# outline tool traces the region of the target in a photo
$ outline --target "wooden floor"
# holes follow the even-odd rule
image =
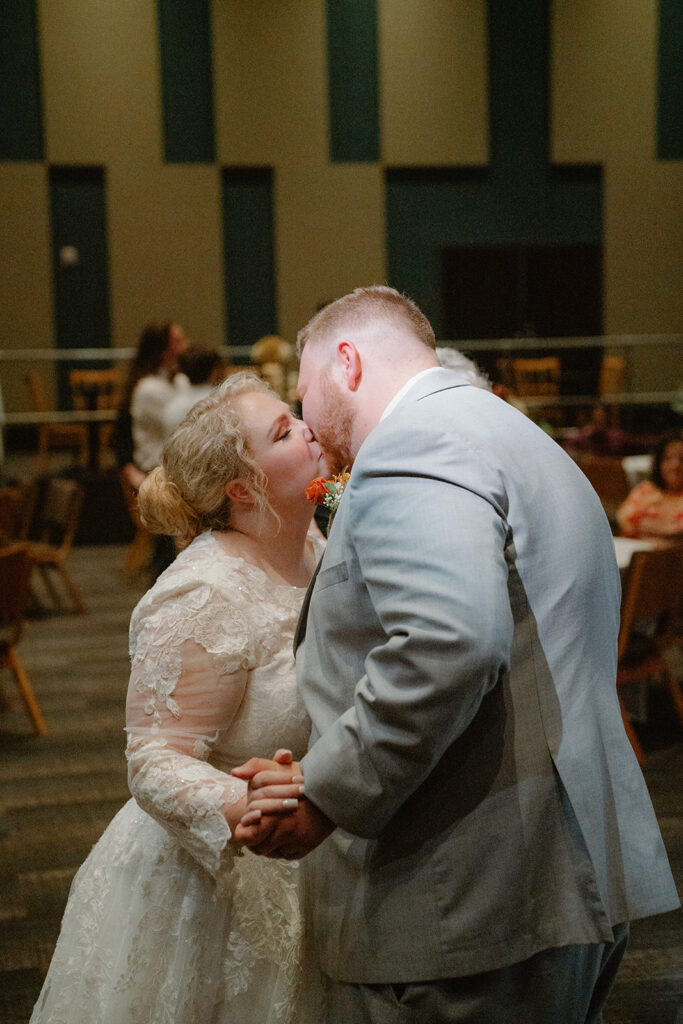
[[[128,794],[124,756],[123,712],[128,672],[127,632],[129,616],[144,587],[144,580],[130,581],[121,574],[124,550],[121,546],[75,547],[69,561],[90,610],[87,616],[63,615],[34,618],[29,622],[20,649],[44,712],[49,731],[47,737],[33,737],[18,699],[0,718],[0,922],[0,1024],[26,1024],[49,962],[73,874]],[[609,1004],[605,1024],[675,1024],[683,1024],[683,915],[680,911],[633,924],[631,944]],[[645,771],[677,880],[683,882],[683,739],[670,721],[669,710],[663,697],[652,702],[650,722],[643,736],[650,755]],[[13,694],[7,677],[2,678],[5,693]]]

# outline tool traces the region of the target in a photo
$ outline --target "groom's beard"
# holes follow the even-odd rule
[[[351,447],[351,441],[353,421],[353,409],[344,391],[333,383],[330,375],[326,374],[320,380],[322,413],[314,434],[321,448],[327,464],[329,475],[337,475],[346,469],[350,470],[354,458]]]

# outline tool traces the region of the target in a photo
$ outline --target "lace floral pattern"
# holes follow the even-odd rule
[[[317,1024],[321,1017],[318,972],[302,967],[307,954],[299,897],[299,865],[245,854],[236,858],[224,810],[244,793],[245,784],[229,776],[229,768],[253,755],[270,756],[278,746],[288,746],[298,758],[305,752],[309,725],[296,688],[291,645],[304,591],[273,584],[255,567],[225,554],[211,534],[204,534],[183,551],[134,610],[130,630],[131,673],[127,709],[129,779],[134,798],[119,812],[75,878],[52,965],[30,1024],[255,1024]]]

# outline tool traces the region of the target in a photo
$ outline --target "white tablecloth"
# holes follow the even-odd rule
[[[656,542],[650,540],[630,538],[615,536],[613,538],[618,566],[620,570],[626,569],[629,565],[634,551],[643,550],[649,550],[656,546]]]

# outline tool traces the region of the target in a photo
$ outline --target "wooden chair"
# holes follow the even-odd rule
[[[18,484],[13,486],[0,489],[0,544],[5,544],[27,540],[36,500],[37,490],[35,484]]]
[[[623,385],[623,380],[625,368],[625,360],[623,356],[606,354],[602,356],[598,387],[600,397],[621,393]]]
[[[55,573],[60,577],[76,611],[83,615],[87,611],[78,588],[67,570],[66,563],[75,535],[79,520],[84,496],[82,489],[74,479],[52,478],[48,483],[39,519],[40,540],[28,542],[29,553],[44,582],[56,610],[66,610],[58,590],[55,586],[51,574]]]
[[[625,357],[616,355],[604,354],[601,361],[598,388],[600,398],[621,393],[623,386],[623,381],[625,369]],[[607,406],[611,426],[618,426],[619,416],[619,407],[611,404]]]
[[[574,456],[579,466],[589,480],[599,497],[611,526],[616,528],[617,522],[616,515],[619,508],[628,495],[631,488],[629,480],[620,457],[595,455],[591,453],[582,453]]]
[[[538,358],[516,358],[512,360],[512,368],[513,386],[515,393],[521,396],[559,396],[560,388],[561,362],[558,355]]]
[[[651,682],[656,679],[663,679],[669,690],[677,715],[683,727],[683,693],[664,656],[664,650],[677,640],[676,622],[683,598],[683,549],[679,544],[648,550],[635,551],[632,556],[622,595],[621,614],[618,648],[617,688],[635,681]],[[640,764],[644,762],[645,754],[620,697],[620,704],[625,728]]]
[[[119,474],[120,483],[131,520],[135,528],[135,534],[126,551],[123,566],[123,571],[127,576],[135,577],[148,567],[152,552],[152,536],[145,528],[141,522],[137,506],[137,492],[128,481],[123,470]]]
[[[18,653],[17,648],[24,626],[24,617],[32,565],[26,545],[17,544],[0,549],[0,669],[9,669],[13,674],[35,731],[39,735],[45,734],[47,729],[30,681]],[[5,697],[4,702],[7,706],[8,702]]]
[[[89,441],[87,425],[78,423],[40,423],[38,427],[38,458],[41,472],[47,472],[49,465],[49,452],[54,449],[78,451],[80,460],[84,466],[88,463]],[[26,380],[33,411],[40,413],[47,413],[53,410],[49,400],[42,374],[36,370],[31,370],[26,373]]]
[[[116,369],[84,369],[70,371],[69,378],[73,409],[84,411],[115,410],[119,407],[122,380],[120,371]],[[103,469],[106,454],[109,450],[114,427],[114,423],[104,422],[95,424],[90,436],[96,440],[96,452],[92,454],[98,468]]]

